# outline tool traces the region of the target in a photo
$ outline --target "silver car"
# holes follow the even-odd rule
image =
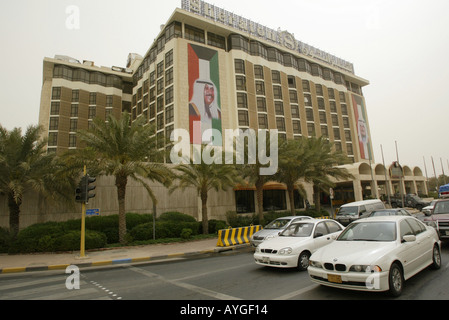
[[[275,220],[266,225],[264,229],[252,235],[250,242],[252,246],[256,247],[265,240],[276,237],[285,229],[292,223],[308,219],[313,219],[308,216],[285,216],[287,217],[282,217]]]

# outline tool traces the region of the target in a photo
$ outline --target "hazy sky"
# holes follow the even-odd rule
[[[277,0],[211,0],[210,3],[273,29],[281,28],[295,34],[296,39],[323,50],[353,63],[357,75],[370,81],[370,85],[364,89],[376,163],[382,163],[381,144],[387,166],[396,159],[395,140],[398,145],[400,162],[404,165],[419,166],[424,170],[424,157],[429,177],[433,177],[432,156],[438,176],[442,171],[441,158],[445,174],[449,176],[449,65],[448,61],[449,55],[449,0]],[[91,60],[100,66],[125,66],[128,53],[133,52],[144,55],[157,35],[176,7],[181,7],[181,0],[17,0],[0,2],[1,49],[0,58],[2,69],[0,76],[0,124],[8,129],[38,124],[43,59],[58,54],[71,56],[79,60]],[[69,15],[66,11],[71,5],[79,8],[79,29],[70,29],[65,25]]]

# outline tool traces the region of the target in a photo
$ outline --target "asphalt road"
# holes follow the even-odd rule
[[[44,272],[25,274],[0,276],[0,301],[11,300],[155,300],[195,301],[210,300],[240,301],[240,305],[246,301],[258,301],[285,300],[364,300],[393,299],[382,293],[346,291],[317,285],[311,282],[307,272],[300,272],[293,270],[279,269],[259,266],[254,263],[251,250],[216,254],[198,259],[181,259],[151,264],[127,265],[98,269],[80,270],[79,289],[68,290],[65,283],[74,284],[70,278],[71,275],[59,272]],[[396,299],[403,300],[449,300],[449,243],[445,242],[442,251],[442,268],[437,270],[426,269],[408,281],[403,295]]]

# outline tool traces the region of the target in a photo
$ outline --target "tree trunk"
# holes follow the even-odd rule
[[[13,237],[16,237],[20,229],[20,224],[19,226],[20,221],[19,216],[20,218],[20,206],[22,202],[20,199],[18,204],[14,199],[14,195],[10,193],[8,196],[8,204],[10,216],[10,223],[9,221],[10,229],[11,234],[12,233]]]
[[[119,207],[119,238],[120,244],[125,244],[126,242],[126,237],[125,237],[127,232],[126,221],[125,201],[126,193],[127,180],[127,176],[123,176],[117,175],[116,178],[116,182],[117,192]]]
[[[208,234],[209,232],[208,227],[208,223],[207,204],[207,192],[203,192],[201,193],[202,209],[202,220],[203,234]]]
[[[294,188],[292,187],[288,187],[287,191],[288,193],[290,205],[291,215],[294,216],[296,215],[295,209],[294,198]]]
[[[257,206],[256,210],[259,220],[259,224],[264,225],[265,221],[264,222],[263,207],[263,188],[264,182],[262,179],[258,179],[255,185],[256,187],[256,194]]]
[[[319,188],[318,187],[314,185],[313,188],[314,194],[314,198],[315,210],[319,213],[321,212],[321,208],[320,197],[321,192]]]

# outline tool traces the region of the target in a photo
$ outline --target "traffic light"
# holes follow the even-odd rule
[[[91,185],[92,183],[96,182],[96,178],[85,175],[87,176],[83,176],[77,188],[75,194],[76,202],[80,203],[84,203],[87,204],[89,200],[90,199],[96,197],[95,193],[90,193],[90,191],[96,190],[96,186]]]
[[[86,181],[85,177],[83,177],[80,182],[77,188],[76,189],[75,196],[76,202],[81,203],[85,203],[86,199]]]
[[[96,188],[96,186],[90,184],[92,184],[96,182],[96,178],[92,177],[91,178],[88,174],[85,178],[86,178],[86,203],[87,203],[89,199],[93,198],[97,195],[94,193],[90,193],[90,191],[94,191]]]

